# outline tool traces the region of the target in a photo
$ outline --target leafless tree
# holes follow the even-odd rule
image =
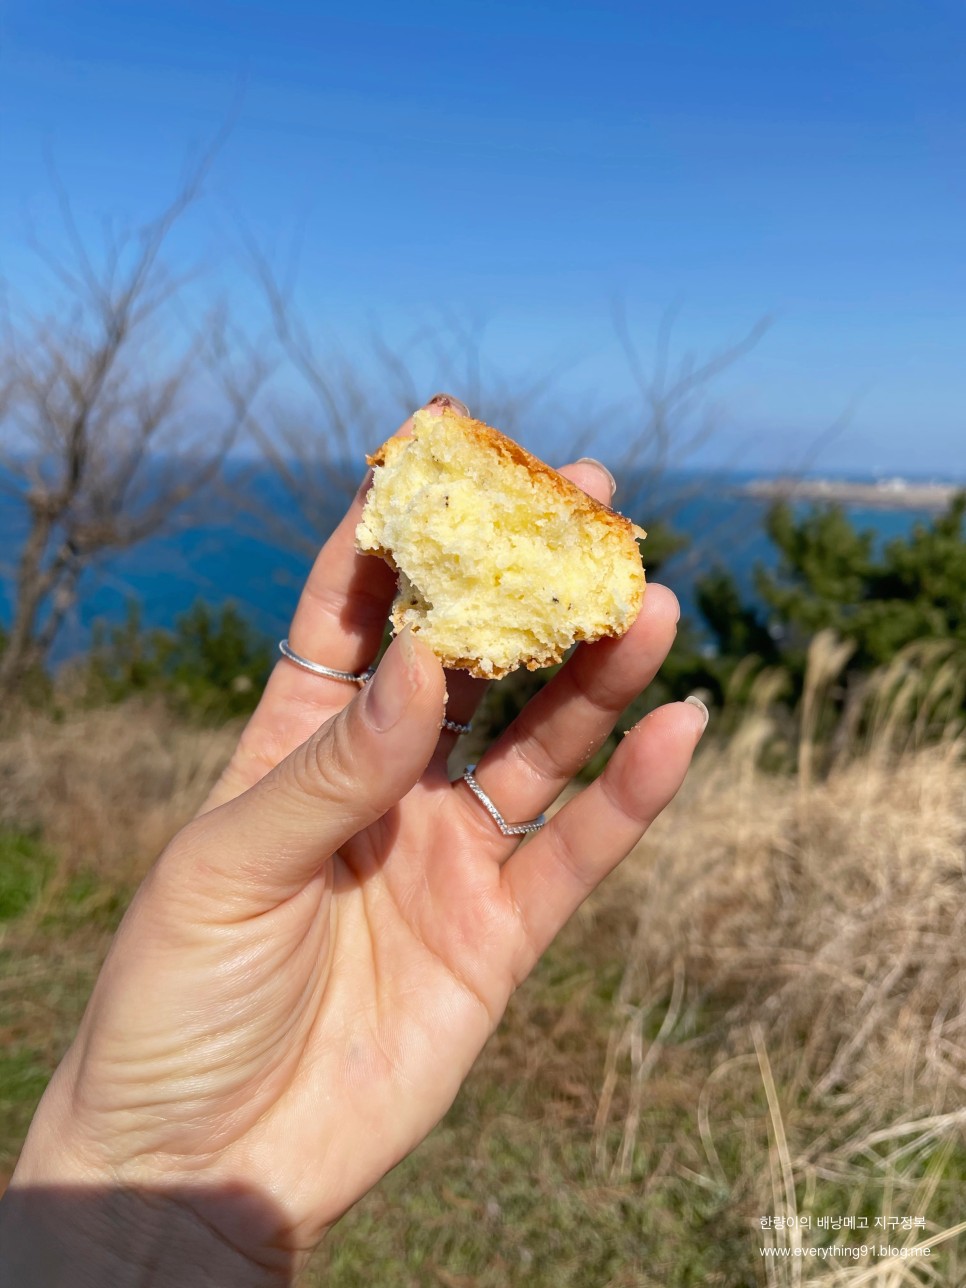
[[[661,320],[652,359],[645,360],[628,321],[624,304],[618,301],[613,312],[615,330],[630,372],[636,395],[622,458],[618,467],[635,480],[636,494],[627,501],[635,510],[670,468],[679,468],[713,437],[719,425],[718,412],[710,397],[716,381],[757,345],[771,324],[768,318],[759,319],[741,338],[702,358],[687,350],[675,359],[673,342],[678,310],[668,308]]]
[[[193,326],[185,324],[191,276],[172,273],[166,253],[171,231],[199,196],[213,151],[189,172],[173,201],[158,216],[125,235],[107,235],[98,249],[82,234],[65,191],[54,176],[67,252],[56,254],[42,244],[33,247],[50,272],[54,299],[43,311],[5,308],[0,335],[0,481],[9,505],[22,507],[18,542],[6,572],[12,609],[10,626],[0,658],[0,700],[10,698],[30,669],[45,662],[60,629],[77,603],[81,576],[101,559],[164,531],[215,476],[242,428],[265,374],[263,363],[247,363],[245,373],[212,381],[231,367],[223,315],[216,311]]]
[[[267,309],[269,333],[250,343],[253,358],[272,346],[286,375],[284,392],[261,400],[258,414],[249,415],[248,432],[258,445],[260,460],[251,467],[254,476],[267,462],[287,501],[258,504],[257,485],[244,488],[253,532],[310,557],[360,483],[366,454],[376,448],[393,428],[436,391],[450,390],[481,416],[513,436],[549,419],[565,442],[576,438],[578,416],[562,407],[550,407],[547,402],[557,370],[553,367],[525,380],[510,378],[482,361],[482,325],[443,308],[433,322],[415,325],[406,339],[388,341],[378,323],[372,323],[358,351],[348,352],[344,336],[322,338],[324,318],[306,319],[294,302],[295,273],[278,274],[252,239],[243,233],[244,255]],[[433,372],[434,388],[421,384],[417,372]]]
[[[466,401],[476,415],[523,442],[552,440],[553,460],[574,459],[592,450],[606,452],[619,477],[621,509],[652,531],[648,554],[652,567],[678,545],[666,539],[677,511],[693,497],[678,477],[670,488],[667,474],[685,469],[720,426],[721,416],[712,396],[718,380],[756,346],[771,322],[762,318],[737,340],[701,357],[677,344],[677,309],[666,310],[650,351],[637,340],[622,302],[614,303],[613,326],[631,382],[625,393],[590,387],[575,395],[574,354],[509,374],[484,358],[484,324],[441,302],[428,321],[414,324],[409,336],[389,342],[376,324],[350,357],[344,340],[319,314],[306,315],[296,302],[298,255],[296,246],[281,271],[242,225],[242,253],[266,309],[269,329],[251,344],[251,360],[273,349],[284,377],[274,401],[262,398],[259,414],[249,417],[248,429],[259,449],[244,490],[247,504],[238,521],[249,524],[251,534],[311,558],[361,481],[364,456],[434,391],[448,390]]]
[[[259,519],[260,531],[272,530],[283,545],[301,545],[309,555],[334,515],[324,511],[323,499],[347,501],[359,484],[362,457],[382,441],[390,425],[397,423],[439,388],[452,390],[479,416],[524,441],[538,428],[551,428],[556,458],[573,460],[606,440],[620,445],[621,508],[650,527],[657,518],[669,519],[673,501],[660,483],[668,470],[683,466],[714,433],[719,420],[709,396],[717,379],[755,346],[769,324],[762,320],[737,341],[700,360],[687,352],[675,357],[673,309],[663,317],[651,360],[645,360],[622,306],[614,306],[614,327],[631,379],[631,396],[610,398],[593,389],[580,399],[558,393],[558,377],[574,363],[565,358],[526,377],[510,376],[483,360],[483,326],[442,305],[433,324],[415,327],[406,341],[390,344],[376,327],[369,334],[364,363],[347,357],[337,341],[320,342],[318,319],[309,324],[294,303],[295,271],[278,274],[258,247],[245,236],[246,255],[270,316],[272,337],[289,372],[297,373],[310,400],[296,410],[279,402],[250,421],[251,431],[290,503],[281,511],[269,508]],[[432,370],[434,389],[418,384],[414,371]]]

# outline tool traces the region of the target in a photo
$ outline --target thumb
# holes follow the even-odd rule
[[[190,851],[198,857],[207,882],[214,876],[219,903],[230,902],[233,912],[249,904],[248,912],[269,908],[299,892],[341,845],[382,816],[408,792],[420,778],[436,749],[446,700],[445,679],[441,665],[429,649],[413,638],[407,627],[390,645],[373,677],[353,700],[246,793],[189,823]]]

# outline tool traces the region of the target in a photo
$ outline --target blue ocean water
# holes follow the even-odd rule
[[[312,523],[297,519],[290,497],[269,470],[228,470],[215,493],[179,514],[171,530],[103,560],[83,576],[77,608],[63,626],[53,657],[58,661],[86,649],[94,621],[121,622],[132,599],[139,604],[144,625],[167,628],[199,598],[215,606],[230,601],[238,605],[257,629],[276,639],[285,634],[315,549],[339,519],[346,503],[333,486],[320,482],[318,506]],[[768,503],[741,493],[747,475],[665,475],[649,497],[646,487],[623,489],[624,494],[642,496],[631,516],[645,527],[661,517],[689,540],[688,548],[662,568],[658,579],[675,589],[686,615],[693,614],[693,582],[716,563],[731,571],[746,594],[752,598],[755,564],[773,565],[775,555],[761,527]],[[20,500],[7,493],[0,506],[0,625],[9,622],[14,561],[26,529],[26,516]],[[857,527],[873,530],[878,542],[902,535],[930,516],[925,511],[846,508]],[[622,509],[620,491],[614,503]],[[642,544],[647,565],[647,541]]]

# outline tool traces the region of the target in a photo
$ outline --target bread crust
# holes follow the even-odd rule
[[[456,424],[461,433],[475,440],[477,445],[497,453],[507,462],[524,467],[539,484],[567,503],[574,512],[593,527],[606,527],[621,537],[625,545],[626,557],[640,567],[640,555],[635,542],[646,537],[646,532],[628,518],[593,498],[564,476],[504,434],[483,422],[463,416],[449,408],[442,408],[438,414]],[[558,649],[541,655],[518,659],[511,667],[483,671],[480,659],[438,654],[444,667],[464,670],[478,678],[490,680],[501,679],[519,666],[534,670],[561,662],[564,656]],[[612,629],[597,634],[575,633],[574,642],[617,636],[627,630],[639,614],[645,593],[643,568],[641,572],[640,589],[623,632]],[[373,469],[384,465],[390,452],[402,449],[408,436],[396,434],[387,439],[375,452],[365,458]],[[394,569],[398,569],[390,550],[380,547],[366,552],[384,559]],[[394,632],[398,633],[405,624],[399,611],[394,610],[391,617]]]
[[[473,437],[480,446],[493,450],[513,464],[521,465],[559,495],[566,498],[576,511],[638,540],[646,537],[646,532],[628,518],[593,498],[557,471],[501,432],[481,421],[462,416],[449,408],[442,408],[439,413],[441,417],[457,424],[462,432]],[[373,454],[366,457],[368,466],[375,467],[383,465],[390,446],[405,439],[393,434]]]

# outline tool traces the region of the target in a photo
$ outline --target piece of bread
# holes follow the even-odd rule
[[[422,411],[414,415],[412,437],[392,437],[368,461],[375,471],[355,538],[359,550],[383,557],[400,575],[391,618],[396,633],[408,625],[445,665],[488,679],[500,678],[521,665],[531,670],[558,662],[575,641],[622,635],[639,615],[646,583],[637,542],[646,533],[629,520],[604,506],[506,436],[484,424],[445,408],[440,415]]]

